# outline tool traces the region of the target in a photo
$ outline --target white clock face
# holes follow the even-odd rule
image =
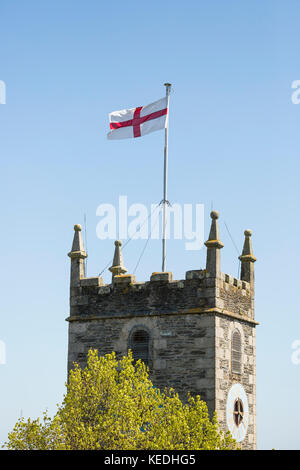
[[[233,385],[230,389],[228,393],[227,399],[226,414],[227,424],[228,428],[231,433],[233,438],[238,442],[243,441],[245,437],[247,432],[249,413],[247,396],[245,391],[242,385],[237,383]]]

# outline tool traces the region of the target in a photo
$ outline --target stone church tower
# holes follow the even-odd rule
[[[245,449],[256,449],[256,359],[255,328],[257,324],[254,315],[254,263],[256,259],[252,254],[251,231],[246,229],[243,251],[239,258],[241,262],[241,277],[237,279],[221,272],[220,253],[223,246],[219,236],[218,212],[212,211],[209,237],[205,244],[207,248],[206,269],[186,271],[185,280],[173,280],[171,272],[154,272],[148,282],[137,282],[134,275],[127,274],[123,263],[120,240],[115,242],[115,253],[112,268],[112,284],[105,285],[101,277],[85,278],[84,260],[87,256],[83,244],[80,225],[75,225],[72,249],[69,255],[71,260],[70,313],[68,318],[69,330],[68,369],[72,367],[74,360],[84,367],[88,350],[96,347],[101,355],[115,351],[119,356],[125,355],[130,347],[135,358],[141,358],[149,367],[153,383],[160,388],[173,387],[184,400],[188,391],[201,396],[207,403],[210,412],[216,410],[222,429],[229,430]]]

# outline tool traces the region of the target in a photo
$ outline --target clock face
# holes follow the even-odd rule
[[[230,389],[228,393],[227,400],[226,412],[227,426],[233,437],[237,442],[241,442],[245,437],[247,432],[249,413],[247,396],[245,391],[242,385],[237,383],[233,385]]]

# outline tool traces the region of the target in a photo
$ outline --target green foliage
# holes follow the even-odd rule
[[[86,449],[129,450],[138,449],[166,450],[237,449],[236,444],[229,433],[225,434],[219,430],[216,415],[210,421],[206,404],[200,397],[190,397],[187,403],[182,403],[175,391],[171,389],[163,392],[153,386],[144,363],[140,361],[134,363],[131,351],[119,362],[114,353],[99,358],[96,350],[90,350],[86,367],[82,370],[76,363],[70,373],[65,397],[54,418],[50,418],[45,411],[42,419],[30,420],[19,419],[4,446],[9,449],[29,450],[34,449],[44,450],[49,449],[82,450]]]

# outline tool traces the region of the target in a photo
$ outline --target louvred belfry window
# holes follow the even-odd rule
[[[231,356],[232,368],[232,372],[237,374],[241,374],[241,363],[242,359],[241,344],[241,335],[239,331],[235,330],[232,335],[232,341]]]
[[[149,342],[150,338],[148,332],[142,329],[137,329],[139,330],[136,330],[132,333],[130,338],[129,347],[132,351],[134,360],[136,361],[140,359],[147,365],[149,365]]]

